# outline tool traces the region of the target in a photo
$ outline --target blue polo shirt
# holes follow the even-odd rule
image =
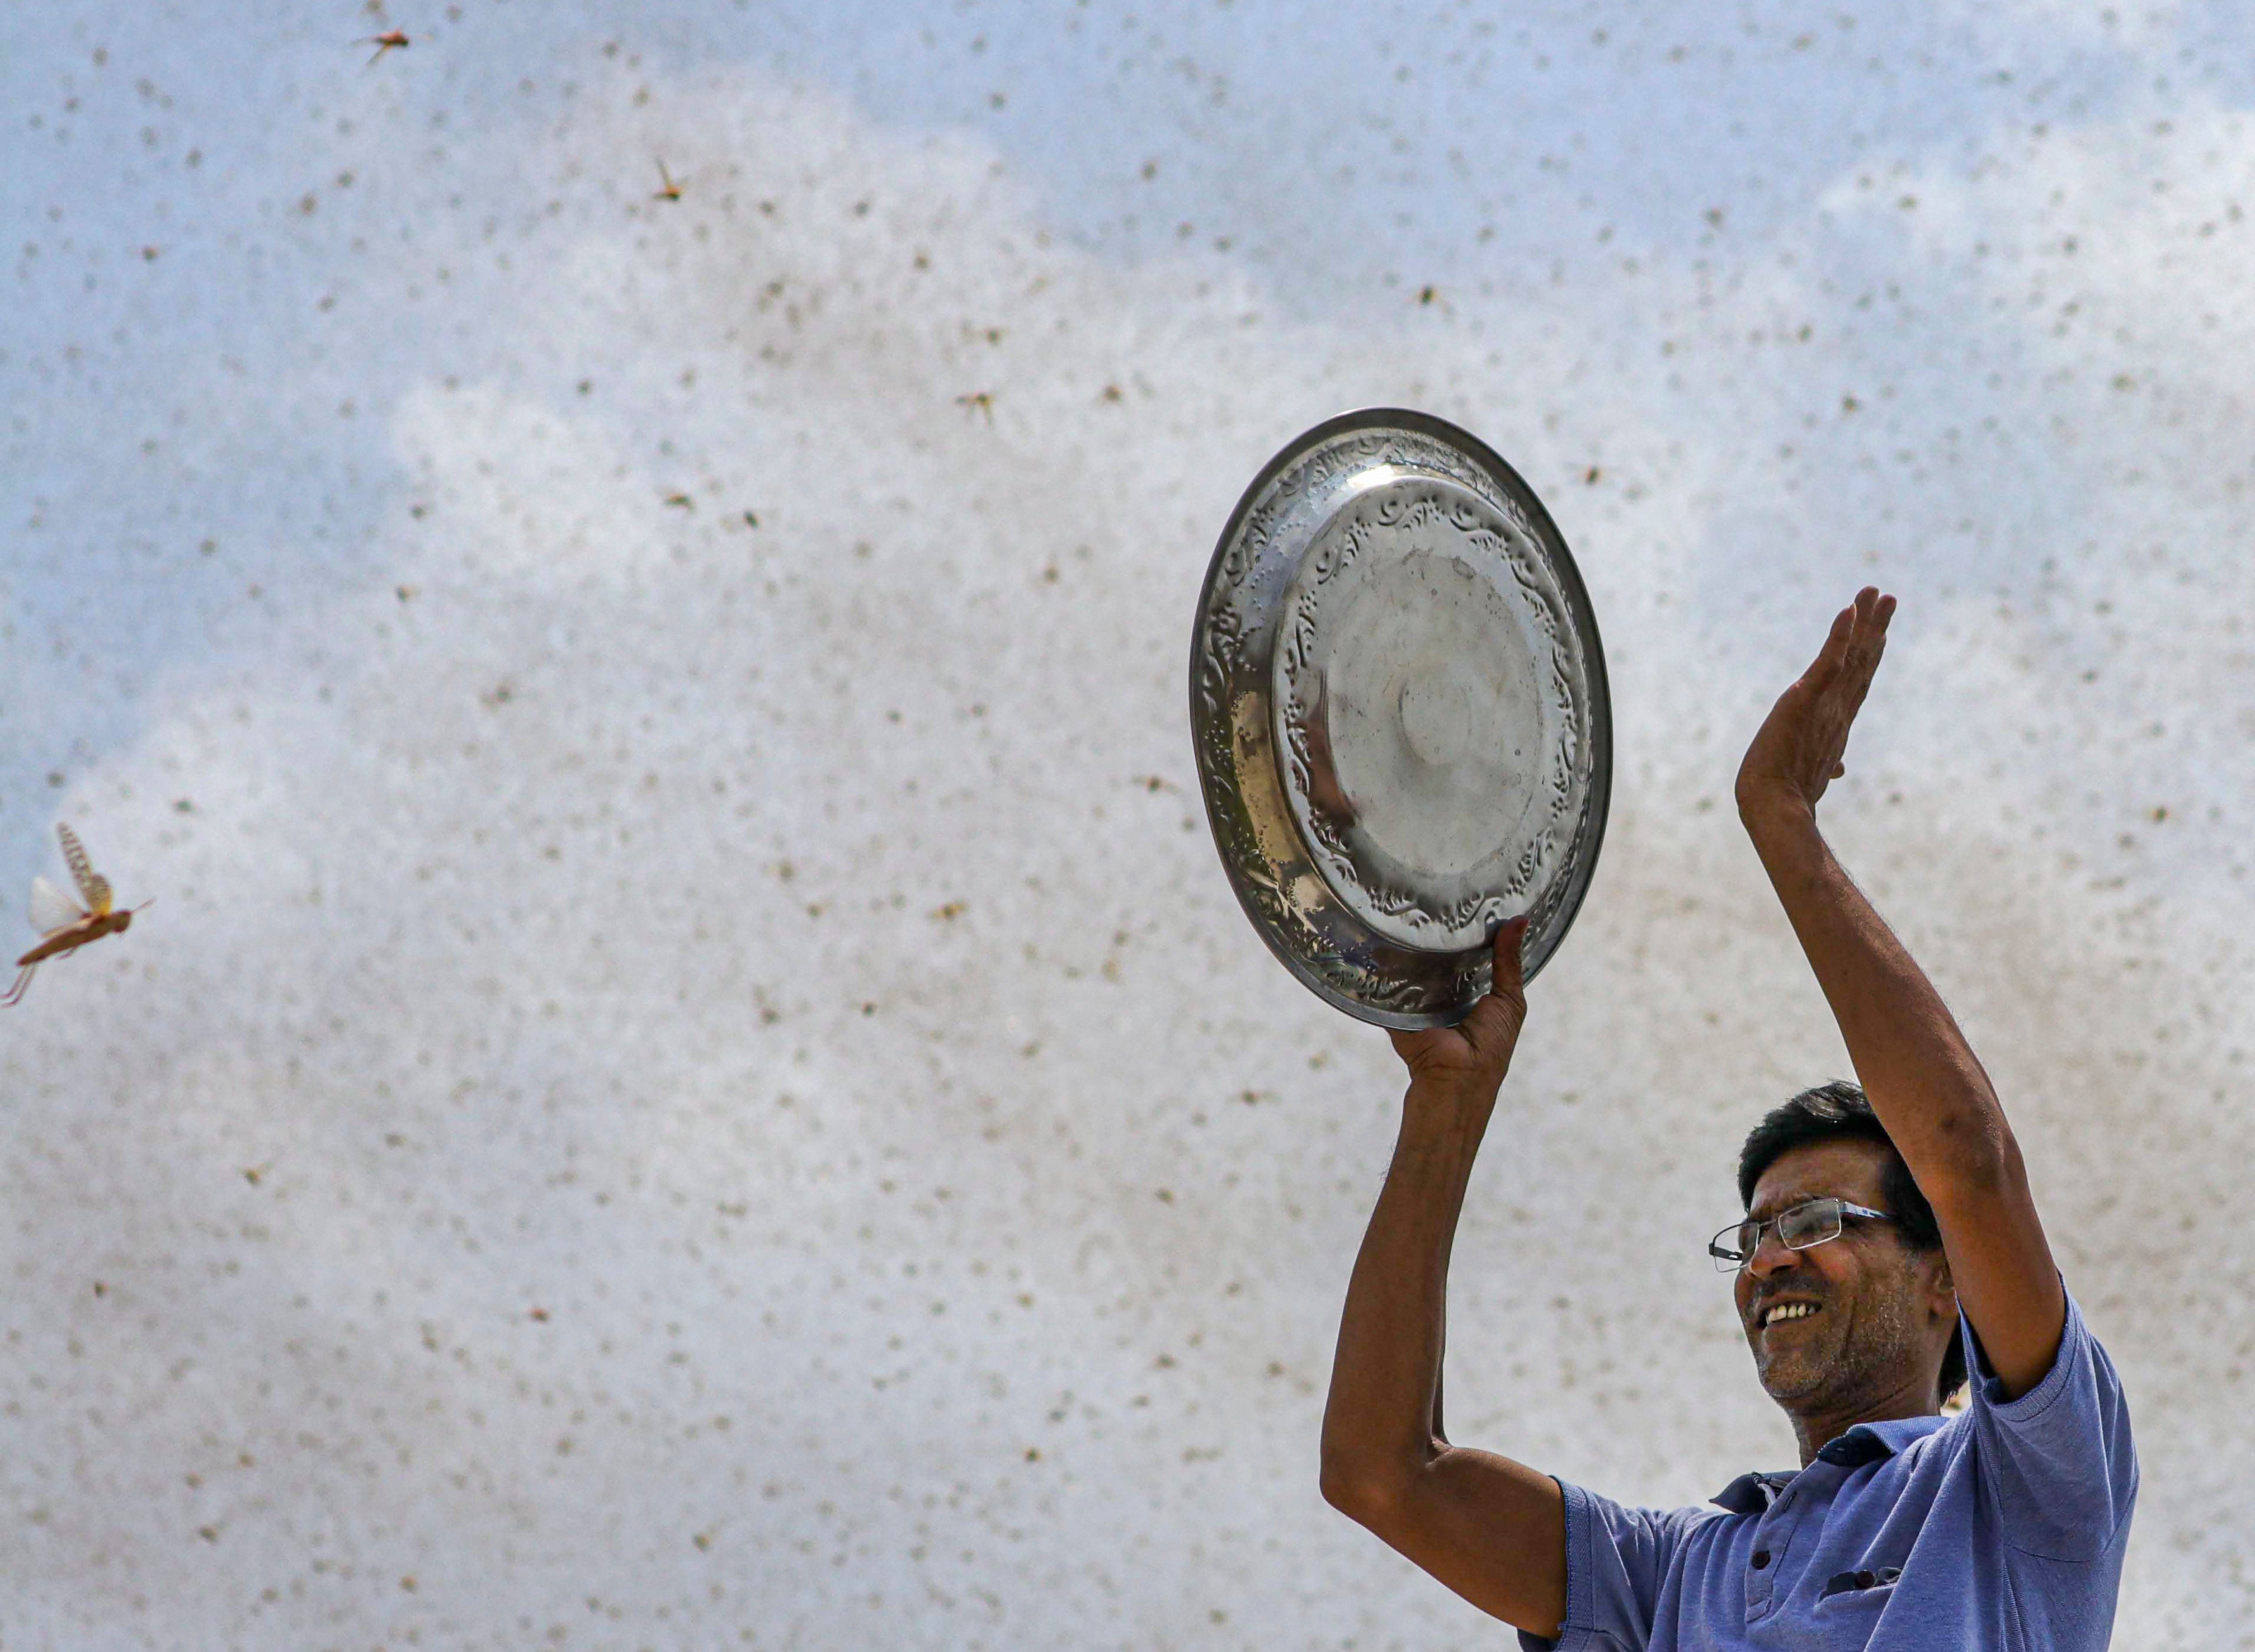
[[[2118,1374],[2069,1297],[2062,1343],[2051,1371],[2020,1398],[2006,1401],[1961,1317],[1973,1395],[1962,1413],[1858,1425],[1830,1443],[1798,1473],[1742,1475],[1704,1508],[1630,1509],[1564,1482],[1569,1606],[1556,1641],[1520,1634],[1530,1652],[1736,1652],[1739,1648],[1882,1652],[2105,1652],[2139,1473]]]

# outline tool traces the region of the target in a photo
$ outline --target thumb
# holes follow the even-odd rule
[[[1523,947],[1531,920],[1526,914],[1509,919],[1499,928],[1493,941],[1493,984],[1490,991],[1495,995],[1515,1001],[1524,1001]]]
[[[1479,1053],[1486,1058],[1507,1060],[1525,1016],[1522,950],[1529,920],[1523,916],[1511,919],[1500,928],[1493,944],[1493,983],[1489,993],[1478,1001],[1458,1029]]]

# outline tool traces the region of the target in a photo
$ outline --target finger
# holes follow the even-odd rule
[[[1499,928],[1493,942],[1493,982],[1491,994],[1511,1000],[1524,1002],[1523,959],[1524,942],[1529,925],[1529,917],[1522,914],[1508,920]]]
[[[1820,685],[1837,671],[1844,659],[1854,627],[1855,609],[1851,606],[1837,615],[1820,652],[1804,674],[1803,680],[1814,685]]]
[[[1860,642],[1844,669],[1840,678],[1851,714],[1861,704],[1875,676],[1884,645],[1876,642]]]
[[[1875,674],[1879,657],[1876,652],[1866,660],[1861,663],[1850,679],[1852,691],[1847,698],[1847,718],[1851,724],[1866,699]]]
[[[1873,635],[1859,642],[1857,652],[1844,673],[1844,679],[1850,688],[1849,706],[1851,718],[1859,709],[1868,692],[1884,653],[1885,637],[1883,633]]]
[[[1523,980],[1523,945],[1529,922],[1524,914],[1500,924],[1493,945],[1493,982],[1490,991],[1477,1001],[1458,1029],[1485,1063],[1507,1062],[1526,1014]]]
[[[1883,648],[1887,625],[1896,608],[1896,598],[1879,593],[1875,587],[1866,587],[1858,596],[1856,602],[1858,642],[1861,645]]]
[[[1888,626],[1895,610],[1897,601],[1892,595],[1881,597],[1875,608],[1870,629],[1872,650],[1874,667],[1884,652],[1886,643]]]
[[[1867,688],[1885,650],[1886,622],[1893,612],[1894,600],[1868,587],[1857,599],[1856,636],[1849,649],[1845,664],[1846,678],[1855,689],[1854,699],[1859,704],[1864,690]]]
[[[1507,921],[1498,929],[1493,946],[1493,981],[1490,991],[1477,1002],[1459,1029],[1482,1058],[1507,1060],[1526,1013],[1523,976],[1523,951],[1529,919],[1523,914]]]

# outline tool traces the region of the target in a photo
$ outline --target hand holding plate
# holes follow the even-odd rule
[[[1388,1036],[1410,1073],[1412,1088],[1469,1095],[1483,1107],[1491,1105],[1507,1071],[1528,1011],[1522,977],[1522,948],[1529,921],[1522,915],[1503,923],[1493,939],[1493,985],[1457,1026],[1415,1031],[1394,1031]]]

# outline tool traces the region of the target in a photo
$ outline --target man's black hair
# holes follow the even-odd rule
[[[1858,1084],[1837,1079],[1803,1092],[1768,1113],[1747,1136],[1740,1155],[1738,1176],[1742,1207],[1750,1208],[1754,1190],[1761,1175],[1784,1151],[1813,1142],[1842,1138],[1872,1140],[1888,1148],[1888,1159],[1882,1175],[1881,1199],[1896,1218],[1898,1228],[1914,1249],[1923,1253],[1941,1248],[1941,1234],[1931,1207]],[[1940,1370],[1939,1397],[1945,1402],[1966,1381],[1967,1373],[1961,1336],[1952,1335]]]

